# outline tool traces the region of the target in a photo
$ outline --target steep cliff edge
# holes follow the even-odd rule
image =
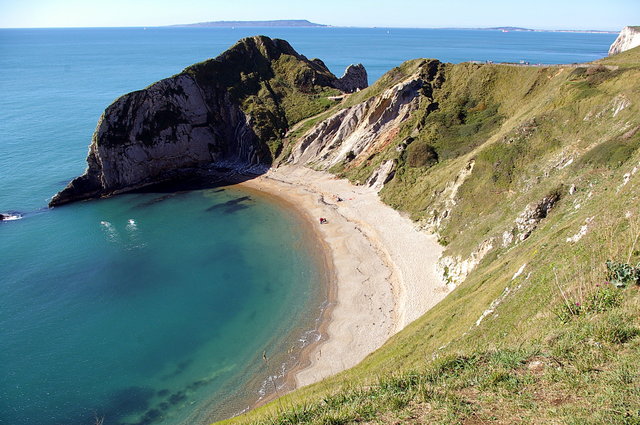
[[[288,127],[307,117],[318,113],[334,105],[328,96],[366,88],[366,72],[361,65],[349,67],[343,78],[336,78],[319,59],[309,60],[295,51],[286,41],[259,36],[242,40],[216,58],[186,68],[182,73],[160,81],[145,89],[124,95],[107,108],[100,119],[90,145],[85,174],[73,180],[67,187],[52,198],[50,207],[83,199],[119,193],[173,178],[182,173],[213,166],[222,168],[259,170],[269,166],[282,147],[282,137]]]
[[[631,49],[635,47],[640,46],[640,26],[625,26],[614,42],[610,47],[609,51],[609,55],[614,55]]]

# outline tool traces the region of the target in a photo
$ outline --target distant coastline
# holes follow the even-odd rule
[[[406,27],[392,27],[374,26],[370,27],[348,26],[338,26],[315,23],[305,19],[303,20],[275,20],[253,21],[244,21],[240,20],[234,21],[211,21],[196,23],[170,25],[165,27],[192,27],[215,28],[253,28],[276,27],[325,28],[329,27],[334,28],[378,28],[401,29],[422,29],[445,30],[466,30],[489,31],[514,32],[549,32],[572,33],[590,33],[613,34],[618,34],[619,31],[598,30],[592,29],[583,30],[573,29],[535,29],[511,26],[489,27],[453,27],[431,28],[422,27],[418,28]]]
[[[153,28],[227,28],[231,29],[242,28],[326,28],[349,29],[374,29],[397,30],[415,29],[420,30],[457,30],[478,31],[519,32],[558,33],[608,34],[619,34],[620,30],[589,30],[567,29],[533,29],[518,27],[487,27],[483,28],[477,27],[406,27],[384,26],[338,26],[327,24],[320,24],[311,22],[307,20],[275,20],[271,21],[218,21],[183,24],[161,25],[119,26],[69,27],[2,27],[0,30],[27,30],[40,29],[53,30],[76,29],[102,29],[111,28],[115,29],[138,28],[150,29]]]
[[[211,27],[220,28],[251,27],[326,27],[329,25],[314,23],[307,20],[267,20],[263,21],[215,21],[185,24],[170,25],[173,27]]]

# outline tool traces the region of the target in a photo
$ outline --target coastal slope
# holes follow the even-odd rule
[[[640,212],[637,207],[640,184],[640,47],[592,63],[541,67],[475,63],[450,64],[428,59],[411,60],[390,71],[371,87],[347,97],[337,106],[291,131],[275,164],[324,170],[378,193],[382,201],[411,217],[419,228],[434,235],[443,247],[435,279],[445,282],[449,295],[353,368],[296,391],[270,404],[228,422],[233,423],[623,423],[637,419],[640,400],[636,390],[640,377],[632,366],[640,360],[639,282],[640,270]],[[382,226],[373,217],[371,226]]]
[[[189,67],[179,74],[156,83],[146,89],[123,95],[106,109],[99,121],[89,148],[87,171],[51,199],[50,207],[83,199],[110,195],[173,179],[212,167],[230,170],[250,170],[259,173],[269,166],[282,147],[282,137],[288,127],[305,118],[327,109],[333,102],[327,97],[361,89],[367,86],[367,75],[362,66],[350,66],[342,79],[335,77],[319,59],[310,60],[296,52],[286,41],[258,36],[242,40],[216,58]]]
[[[241,112],[254,120],[250,126],[259,145],[238,163],[271,167],[271,171],[245,184],[291,196],[313,221],[321,214],[331,220],[319,226],[320,239],[330,243],[334,263],[348,258],[334,282],[339,295],[328,337],[311,355],[311,365],[296,372],[298,386],[317,381],[228,423],[537,423],[627,423],[640,417],[639,376],[634,366],[640,361],[639,275],[640,269],[638,191],[640,187],[640,47],[592,63],[551,66],[520,66],[504,64],[444,63],[434,59],[415,59],[390,71],[371,87],[348,94],[313,97],[328,101],[325,107],[300,107],[299,89],[283,97],[271,96],[272,83],[246,97],[234,90],[234,79],[207,79],[208,72],[191,74],[199,88],[225,83],[239,102]],[[349,262],[346,234],[362,241],[362,267]],[[388,209],[373,207],[378,197],[404,219],[392,218]],[[378,276],[379,286],[365,286],[366,278]],[[384,345],[367,356],[381,340],[394,333]],[[365,319],[373,325],[355,332]],[[352,317],[341,312],[361,308]],[[338,373],[365,356],[355,367]],[[404,235],[416,240],[405,244]]]

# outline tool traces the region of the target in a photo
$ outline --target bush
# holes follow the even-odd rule
[[[429,144],[423,143],[414,143],[409,146],[408,151],[407,163],[411,167],[417,167],[432,166],[437,163],[439,159],[438,154],[435,148]]]
[[[606,264],[608,271],[608,277],[613,284],[618,287],[625,287],[629,284],[640,284],[640,264],[634,267],[626,263],[619,263],[612,261],[607,261]]]

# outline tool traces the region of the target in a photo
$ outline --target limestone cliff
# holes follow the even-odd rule
[[[626,51],[638,46],[640,46],[640,27],[636,26],[626,26],[620,33],[617,38],[614,42],[610,47],[609,51],[609,55],[612,55]]]
[[[179,74],[160,81],[145,89],[124,95],[107,108],[100,119],[90,145],[86,172],[53,197],[50,207],[78,200],[115,194],[173,178],[191,170],[213,167],[231,169],[264,168],[269,166],[282,147],[281,139],[288,127],[300,120],[323,111],[333,104],[327,98],[342,91],[349,92],[366,87],[366,72],[362,66],[351,66],[341,79],[336,78],[319,59],[309,60],[295,51],[286,41],[259,36],[244,39],[216,58],[189,67]]]
[[[366,70],[362,64],[353,65],[352,63],[345,71],[344,75],[337,81],[336,87],[344,92],[349,93],[364,89],[368,86],[368,76]]]

